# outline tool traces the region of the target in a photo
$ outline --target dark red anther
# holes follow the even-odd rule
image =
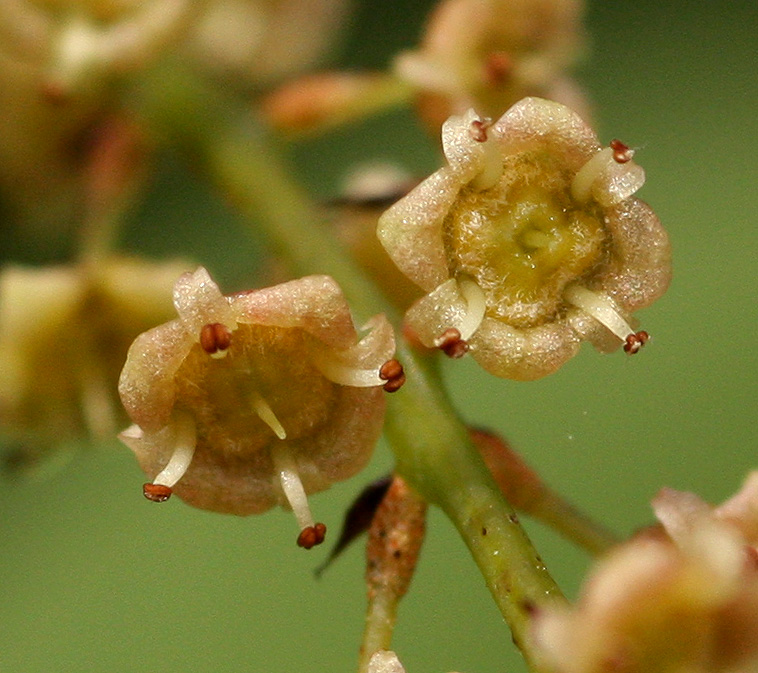
[[[449,357],[455,359],[460,358],[468,352],[469,348],[468,343],[462,339],[460,331],[456,328],[447,328],[436,341],[438,347]]]
[[[471,122],[470,129],[470,134],[472,139],[477,142],[485,142],[488,138],[487,130],[492,122],[488,119],[480,120],[478,119]]]
[[[617,139],[615,139],[610,142],[609,146],[613,151],[613,158],[617,163],[622,164],[629,162],[633,158],[634,152],[624,143]]]
[[[147,483],[143,485],[143,493],[144,497],[153,502],[164,502],[170,498],[173,492],[172,488],[168,486],[159,484]]]
[[[405,375],[402,365],[395,359],[391,359],[383,364],[379,371],[379,378],[388,382],[382,388],[387,392],[395,392],[405,383]]]
[[[317,523],[313,526],[310,526],[303,529],[297,539],[297,545],[305,549],[310,549],[324,542],[326,531],[326,526],[322,523]]]
[[[638,352],[642,346],[646,344],[650,339],[649,334],[645,331],[640,331],[636,333],[628,335],[625,341],[623,348],[626,353],[632,355]]]
[[[220,323],[210,323],[202,327],[200,334],[200,343],[203,350],[209,354],[213,355],[217,353],[222,353],[228,349],[231,343],[231,331],[224,325]]]

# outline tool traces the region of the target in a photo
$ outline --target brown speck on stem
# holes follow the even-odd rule
[[[506,84],[510,78],[513,70],[513,60],[506,52],[500,51],[491,52],[485,59],[484,64],[484,77],[487,84],[494,87]]]
[[[170,498],[173,492],[171,487],[165,485],[149,483],[143,484],[143,493],[144,497],[153,502],[164,502]]]
[[[204,351],[211,355],[226,351],[229,347],[231,342],[231,331],[224,325],[220,323],[210,323],[202,327],[200,334],[200,344]]]
[[[609,146],[613,151],[613,158],[617,163],[622,164],[629,162],[633,158],[634,152],[624,143],[617,139],[615,139],[610,142]]]
[[[491,124],[491,122],[488,118],[483,120],[475,120],[471,122],[470,133],[472,139],[477,142],[484,142],[488,139],[487,130]]]
[[[402,365],[395,359],[391,359],[383,364],[379,371],[379,378],[388,382],[383,387],[384,391],[391,393],[396,391],[405,383],[405,375]]]
[[[649,334],[645,331],[640,331],[636,333],[628,335],[624,344],[623,349],[627,354],[632,355],[638,352],[642,346],[646,344],[650,339]]]
[[[310,549],[324,542],[326,531],[326,526],[322,523],[317,523],[313,526],[310,526],[303,529],[297,539],[297,545],[305,549]]]
[[[462,340],[460,331],[456,328],[447,328],[436,341],[438,347],[449,357],[455,359],[460,358],[468,352],[469,347],[466,341]]]

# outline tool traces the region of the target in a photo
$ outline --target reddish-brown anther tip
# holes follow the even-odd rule
[[[613,151],[613,158],[617,163],[622,164],[629,162],[633,158],[634,152],[630,149],[628,145],[617,139],[615,139],[610,142],[609,146]]]
[[[203,350],[210,354],[214,354],[218,352],[227,350],[231,342],[231,331],[224,325],[220,323],[210,323],[202,327],[200,334],[200,343]]]
[[[159,484],[147,483],[143,485],[143,494],[145,498],[154,502],[164,502],[170,498],[173,492],[171,487]]]
[[[297,539],[297,545],[305,549],[309,549],[320,544],[325,540],[326,530],[325,524],[321,523],[317,523],[313,526],[310,526],[303,529]]]
[[[379,374],[380,379],[387,381],[383,388],[386,392],[392,393],[400,389],[404,383],[406,379],[402,365],[395,359],[391,359],[384,363],[380,369]]]
[[[626,339],[623,348],[626,353],[632,355],[638,352],[642,346],[646,344],[650,339],[649,334],[645,331],[640,331],[634,334],[630,334]]]
[[[455,328],[447,328],[440,336],[438,340],[438,347],[449,357],[455,359],[460,358],[468,352],[469,348],[468,343],[461,339],[461,334],[459,330]]]
[[[490,125],[490,120],[475,120],[471,122],[470,133],[472,139],[477,142],[485,142],[488,137],[487,130]]]

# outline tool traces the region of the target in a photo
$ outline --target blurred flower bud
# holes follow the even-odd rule
[[[576,353],[582,340],[587,340],[600,350],[609,351],[623,344],[626,351],[634,354],[648,338],[645,332],[634,332],[628,321],[633,311],[650,304],[666,290],[670,276],[668,238],[650,207],[632,196],[644,182],[644,172],[632,159],[633,151],[618,141],[603,149],[593,131],[575,113],[560,104],[530,97],[515,105],[492,126],[471,110],[462,117],[452,117],[443,127],[443,146],[448,163],[388,210],[379,220],[378,236],[399,269],[428,293],[409,310],[405,321],[425,346],[440,348],[455,358],[469,350],[480,365],[497,376],[523,380],[535,379],[553,372]]]
[[[384,408],[382,387],[389,385],[381,373],[395,350],[392,328],[382,315],[367,323],[368,334],[359,340],[342,292],[328,276],[312,276],[264,289],[223,296],[204,268],[181,277],[174,288],[174,302],[179,318],[142,334],[132,345],[120,381],[121,400],[135,425],[120,434],[152,481],[145,485],[145,496],[158,502],[167,499],[173,491],[189,504],[204,509],[241,515],[263,512],[277,504],[292,508],[302,531],[297,543],[308,548],[323,541],[325,525],[314,523],[306,497],[360,471],[369,458],[382,427]]]
[[[117,409],[117,379],[129,346],[139,332],[170,316],[171,304],[166,298],[175,277],[186,265],[175,262],[156,264],[133,259],[111,258],[96,267],[66,267],[30,268],[9,265],[0,272],[0,421],[4,443],[16,448],[10,459],[21,466],[50,448],[72,440],[103,440],[111,436],[123,420]]]
[[[580,0],[442,0],[429,20],[423,42],[418,50],[402,53],[396,58],[395,71],[404,79],[418,88],[419,111],[435,135],[447,117],[473,107],[486,116],[496,117],[524,96],[540,96],[556,100],[584,112],[583,98],[578,89],[563,73],[574,63],[583,43],[581,24],[583,4]]]

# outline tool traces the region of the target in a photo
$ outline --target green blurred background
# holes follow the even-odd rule
[[[758,312],[755,300],[758,193],[758,4],[595,0],[587,8],[591,50],[578,75],[595,105],[598,133],[605,142],[617,136],[636,148],[649,179],[640,196],[652,204],[671,234],[676,276],[668,295],[639,316],[655,340],[639,357],[599,356],[588,348],[551,378],[528,384],[497,380],[484,374],[469,359],[445,364],[449,386],[466,421],[499,429],[554,486],[621,534],[650,522],[649,500],[662,485],[695,491],[715,503],[736,490],[747,472],[755,466],[756,331]],[[318,582],[311,575],[327,549],[305,552],[293,546],[296,530],[291,514],[279,511],[244,520],[191,509],[179,501],[158,507],[141,498],[142,475],[128,450],[116,444],[87,452],[43,480],[2,482],[0,552],[0,673],[257,671],[354,671],[364,614],[362,545],[350,549]],[[395,643],[409,673],[519,672],[525,669],[466,549],[442,514],[433,510],[417,576],[401,608]],[[126,247],[159,255],[184,252],[202,260],[230,289],[260,266],[260,260],[238,251],[251,246],[232,216],[170,156],[165,158],[156,184],[126,235]],[[323,197],[332,194],[349,164],[374,158],[397,159],[421,174],[437,168],[436,152],[407,115],[390,114],[303,146],[292,154],[300,175]],[[336,62],[341,65],[381,67],[395,50],[413,45],[430,2],[385,2],[361,5]],[[587,557],[531,521],[525,521],[549,568],[572,597],[588,564]],[[368,471],[311,499],[319,518],[334,526],[360,486],[391,468],[390,452],[381,444]],[[190,247],[177,248],[177,235],[189,222],[201,223]]]

